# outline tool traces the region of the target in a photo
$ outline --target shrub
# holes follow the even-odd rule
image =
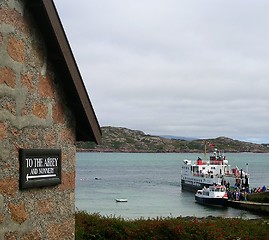
[[[259,240],[268,239],[269,233],[269,223],[268,219],[245,220],[240,218],[233,218],[229,219],[216,217],[198,218],[188,217],[147,219],[125,220],[121,218],[113,216],[102,216],[97,213],[92,214],[82,211],[76,213],[76,240],[104,239],[145,240],[166,240],[178,239],[191,240],[204,240],[202,239],[211,240],[231,240],[229,239],[252,240],[256,239]]]
[[[256,193],[248,194],[247,196],[247,200],[250,201],[264,203],[269,203],[269,192],[262,192],[260,193]]]

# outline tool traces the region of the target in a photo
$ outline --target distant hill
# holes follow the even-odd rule
[[[269,152],[269,147],[265,144],[258,144],[236,140],[231,139],[226,137],[220,137],[213,139],[202,139],[188,140],[168,138],[166,137],[148,135],[141,131],[137,130],[133,130],[121,127],[116,127],[107,126],[101,127],[102,135],[102,145],[97,145],[90,142],[78,142],[77,147],[78,151],[88,151],[111,152],[138,152],[161,153],[166,153],[179,152],[183,153],[196,152],[204,152],[204,140],[208,143],[212,144],[217,148],[226,152],[251,152],[260,153]],[[210,149],[208,145],[208,152]]]
[[[160,135],[160,137],[170,139],[185,140],[189,141],[196,140],[197,140],[197,138],[187,137],[179,136],[165,135]]]

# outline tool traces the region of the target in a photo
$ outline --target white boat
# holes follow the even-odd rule
[[[117,198],[119,199],[115,199],[117,203],[118,202],[128,202],[128,199],[122,198]]]
[[[208,188],[204,188],[200,190],[197,190],[196,194],[195,195],[195,199],[198,203],[210,205],[217,205],[224,206],[226,205],[228,201],[228,197],[225,186],[211,186]]]
[[[246,189],[249,185],[249,177],[248,173],[238,169],[239,168],[232,168],[223,152],[219,152],[216,148],[209,160],[206,160],[206,153],[203,161],[200,157],[195,162],[186,159],[183,161],[181,175],[181,184],[182,190],[192,191],[194,192],[205,187],[216,185],[234,186],[238,186],[240,188],[245,187]]]

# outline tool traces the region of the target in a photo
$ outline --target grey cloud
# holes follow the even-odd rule
[[[98,118],[101,125],[123,126],[144,131],[150,134],[167,134],[196,137],[210,137],[225,136],[243,140],[269,141],[268,111],[269,97],[267,92],[269,71],[269,35],[267,28],[269,2],[264,0],[257,1],[249,0],[203,0],[113,0],[107,1],[81,0],[75,1],[55,0],[59,13]]]

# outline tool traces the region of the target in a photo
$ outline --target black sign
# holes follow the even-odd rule
[[[20,149],[20,188],[28,188],[48,186],[56,185],[61,183],[61,150],[57,149]]]

